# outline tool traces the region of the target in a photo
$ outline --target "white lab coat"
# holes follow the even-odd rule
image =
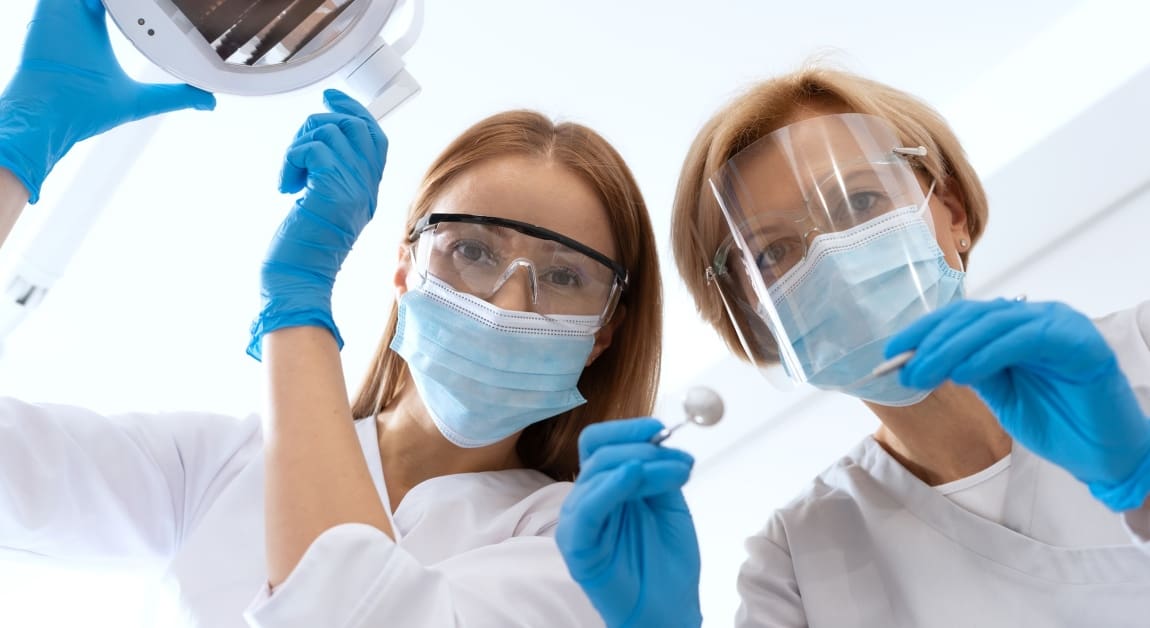
[[[1120,516],[1108,511],[1074,477],[1015,444],[1012,453],[1001,524],[973,514],[912,475],[869,436],[837,463],[822,473],[801,495],[773,515],[764,530],[747,540],[748,557],[737,580],[742,600],[736,623],[740,627],[916,628],[1150,626],[1150,551],[1142,551],[1136,542],[1146,543],[1150,521],[1150,508]],[[1150,409],[1150,303],[1096,322],[1116,352],[1145,409]]]
[[[570,488],[535,471],[517,470],[450,475],[431,479],[412,488],[392,517],[396,543],[376,529],[359,523],[329,529],[313,543],[289,578],[269,596],[266,583],[263,487],[264,478],[259,421],[193,413],[105,417],[77,408],[31,405],[0,398],[0,549],[70,561],[166,561],[167,579],[176,589],[181,625],[230,628],[246,624],[264,627],[422,627],[603,626],[600,618],[566,569],[553,538],[562,500]],[[382,503],[388,508],[373,419],[358,421],[356,429]],[[156,618],[154,625],[169,625],[170,617]]]

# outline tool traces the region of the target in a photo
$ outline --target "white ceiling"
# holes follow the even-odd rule
[[[960,6],[907,1],[798,3],[734,2],[489,1],[432,0],[421,39],[408,57],[408,66],[425,90],[384,123],[392,144],[378,215],[348,262],[336,290],[336,317],[349,343],[344,353],[349,377],[356,380],[372,354],[391,295],[389,287],[403,213],[425,167],[453,136],[481,117],[505,108],[528,107],[591,125],[616,144],[632,166],[646,194],[664,254],[669,231],[669,205],[682,156],[696,129],[713,109],[749,81],[794,67],[814,54],[916,93],[946,111],[1029,45],[1088,5],[1065,0],[1014,2],[979,0]],[[119,408],[190,407],[236,412],[258,409],[261,392],[259,369],[243,353],[247,323],[258,305],[256,273],[265,245],[290,201],[274,192],[281,154],[300,120],[319,107],[318,88],[265,100],[222,97],[216,113],[180,113],[167,119],[59,285],[35,316],[12,338],[0,368],[9,390],[25,396]],[[664,384],[677,388],[723,355],[723,349],[698,322],[667,255],[663,255],[668,317]],[[0,71],[12,68],[17,56],[16,45],[32,1],[6,2],[0,40],[14,43],[0,51]],[[5,268],[50,201],[30,210],[10,246],[0,254],[0,269]],[[64,162],[44,191],[47,200],[64,185],[83,153]],[[978,127],[967,119],[958,131]]]

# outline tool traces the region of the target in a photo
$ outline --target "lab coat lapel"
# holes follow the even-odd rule
[[[859,460],[875,479],[920,520],[970,553],[1017,571],[1037,580],[1091,586],[1125,584],[1138,582],[1150,584],[1150,556],[1133,546],[1111,546],[1076,548],[1056,547],[1034,539],[1015,529],[987,520],[960,507],[907,471],[871,438]],[[1011,478],[1007,493],[1008,519],[1019,528],[1029,527],[1035,515],[1034,496],[1037,482],[1034,467],[1043,463],[1021,447],[1016,447],[1015,452],[1021,452],[1020,479]],[[1010,504],[1015,499],[1023,501],[1022,505]],[[1012,456],[1012,477],[1015,462]]]

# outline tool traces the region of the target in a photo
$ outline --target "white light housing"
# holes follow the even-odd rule
[[[179,79],[209,92],[251,96],[276,94],[302,88],[335,76],[345,81],[352,96],[363,102],[378,120],[419,91],[419,85],[405,69],[402,56],[417,39],[422,26],[423,0],[102,0],[111,18],[141,53],[158,68]],[[15,274],[0,297],[0,341],[6,338],[43,299],[65,268],[129,167],[153,134],[162,118],[152,117],[109,132],[93,140],[96,144],[69,189],[54,199],[39,233],[27,248]],[[403,3],[411,4],[411,20],[406,32],[390,45],[379,36],[382,30]],[[146,82],[164,79],[149,67],[142,78]]]
[[[295,90],[337,75],[345,79],[354,95],[380,117],[419,91],[419,86],[404,68],[401,56],[407,49],[388,46],[378,35],[393,16],[402,0],[103,0],[109,14],[118,27],[146,58],[176,78],[211,92],[250,96],[267,95]],[[410,32],[402,38],[409,47],[422,23],[422,0],[411,0],[414,15]]]

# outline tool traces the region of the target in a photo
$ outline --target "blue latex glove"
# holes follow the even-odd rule
[[[189,108],[208,110],[215,108],[215,99],[210,93],[185,85],[152,85],[137,83],[124,73],[115,58],[109,40],[103,4],[94,0],[39,0],[29,27],[18,69],[0,98],[0,166],[11,171],[27,188],[32,204],[38,200],[43,182],[55,164],[76,143],[125,123],[166,112]]]
[[[973,388],[994,412],[1007,432],[1030,450],[1064,468],[1087,485],[1098,499],[1117,512],[1140,507],[1150,493],[1150,425],[1111,349],[1090,319],[1063,304],[1018,302],[999,299],[991,302],[959,301],[924,317],[890,340],[885,352],[889,356],[914,348],[917,354],[901,370],[900,381],[907,386],[931,390],[948,379]]]
[[[664,427],[656,419],[642,418],[593,424],[584,429],[580,438],[581,473],[562,507],[556,540],[572,576],[581,585],[609,628],[671,628],[702,625],[698,593],[700,558],[694,524],[681,490],[688,479],[694,460],[685,452],[651,444],[647,441]]]
[[[330,112],[310,116],[298,132],[286,155],[279,186],[281,193],[295,193],[304,190],[277,231],[262,267],[262,309],[252,327],[248,353],[258,360],[261,356],[261,339],[263,335],[284,327],[317,326],[329,329],[342,349],[343,342],[331,315],[331,295],[337,273],[360,233],[374,214],[379,186],[386,160],[388,140],[374,118],[364,106],[342,92],[328,89],[324,93],[324,102]]]

